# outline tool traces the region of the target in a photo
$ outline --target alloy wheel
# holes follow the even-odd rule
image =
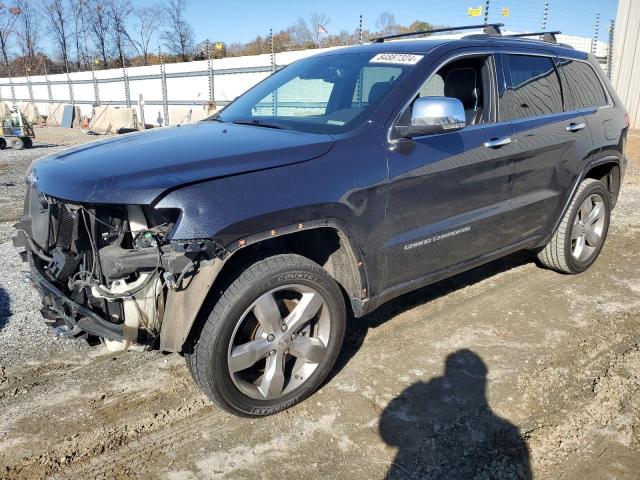
[[[267,291],[255,300],[240,318],[236,325],[230,340],[227,357],[229,374],[237,388],[245,394],[255,399],[268,400],[277,399],[292,392],[308,380],[325,356],[331,331],[331,320],[325,300],[319,292],[306,285],[292,284]]]
[[[571,234],[571,249],[573,257],[580,262],[585,262],[595,253],[602,242],[606,216],[605,205],[603,200],[598,194],[592,194],[584,200],[575,218]]]

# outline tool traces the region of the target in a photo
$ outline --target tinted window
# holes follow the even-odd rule
[[[563,111],[562,94],[559,79],[552,60],[547,57],[519,55],[507,55],[511,74],[512,86],[514,94],[515,114],[516,118],[526,118],[551,114]]]
[[[304,79],[297,76],[260,100],[253,108],[252,112],[254,116],[287,116],[302,117],[320,115],[324,115],[334,86],[334,84],[320,79]]]
[[[399,117],[397,125],[410,125],[412,107],[416,99],[429,96],[458,98],[464,108],[467,125],[489,123],[493,121],[491,90],[493,85],[491,81],[491,71],[493,67],[490,56],[471,56],[456,60],[443,66],[424,83],[418,93]]]
[[[358,77],[352,101],[354,105],[366,104],[377,99],[378,95],[385,91],[387,86],[394,82],[402,73],[402,69],[398,67],[372,66],[367,66],[362,68]]]
[[[424,84],[419,93],[419,97],[430,96],[445,96],[444,89],[444,81],[442,76],[438,73],[436,73]]]
[[[578,61],[566,60],[562,62],[562,68],[569,85],[571,100],[569,107],[571,109],[577,109],[597,107],[602,106],[607,104],[607,100],[601,83],[597,77],[596,73],[590,65],[584,62]]]

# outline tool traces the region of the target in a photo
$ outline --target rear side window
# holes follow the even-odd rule
[[[592,67],[584,61],[564,60],[561,62],[563,72],[568,83],[570,94],[570,98],[568,108],[574,110],[588,108],[593,108],[607,105],[607,99],[601,83]]]
[[[507,55],[511,77],[515,108],[515,119],[527,118],[558,113],[563,111],[562,93],[559,78],[551,58],[542,56],[512,55]]]

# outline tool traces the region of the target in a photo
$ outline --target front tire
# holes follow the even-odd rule
[[[24,147],[24,143],[22,139],[18,137],[17,137],[12,140],[12,149],[15,150],[22,150]]]
[[[343,342],[346,320],[346,310],[341,290],[335,281],[321,266],[300,255],[286,254],[267,258],[252,265],[242,272],[221,295],[203,325],[198,337],[192,339],[190,351],[186,354],[189,370],[206,395],[220,407],[232,413],[247,416],[262,416],[276,413],[300,402],[317,390],[330,373]]]
[[[580,185],[560,225],[550,241],[538,255],[539,262],[544,266],[562,273],[575,274],[585,271],[595,262],[605,242],[609,227],[611,207],[611,194],[603,183],[594,179],[585,179]]]

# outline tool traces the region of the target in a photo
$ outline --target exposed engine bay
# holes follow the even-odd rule
[[[102,338],[111,350],[125,350],[133,344],[153,347],[160,335],[168,294],[185,290],[202,265],[224,256],[224,251],[209,239],[203,239],[175,242],[168,238],[178,216],[179,211],[159,211],[151,207],[135,205],[84,205],[61,201],[41,193],[31,187],[25,207],[25,214],[17,226],[18,234],[15,244],[26,248],[22,258],[31,264],[30,278],[40,290],[43,298],[42,314],[46,322],[58,336],[92,336]]]

